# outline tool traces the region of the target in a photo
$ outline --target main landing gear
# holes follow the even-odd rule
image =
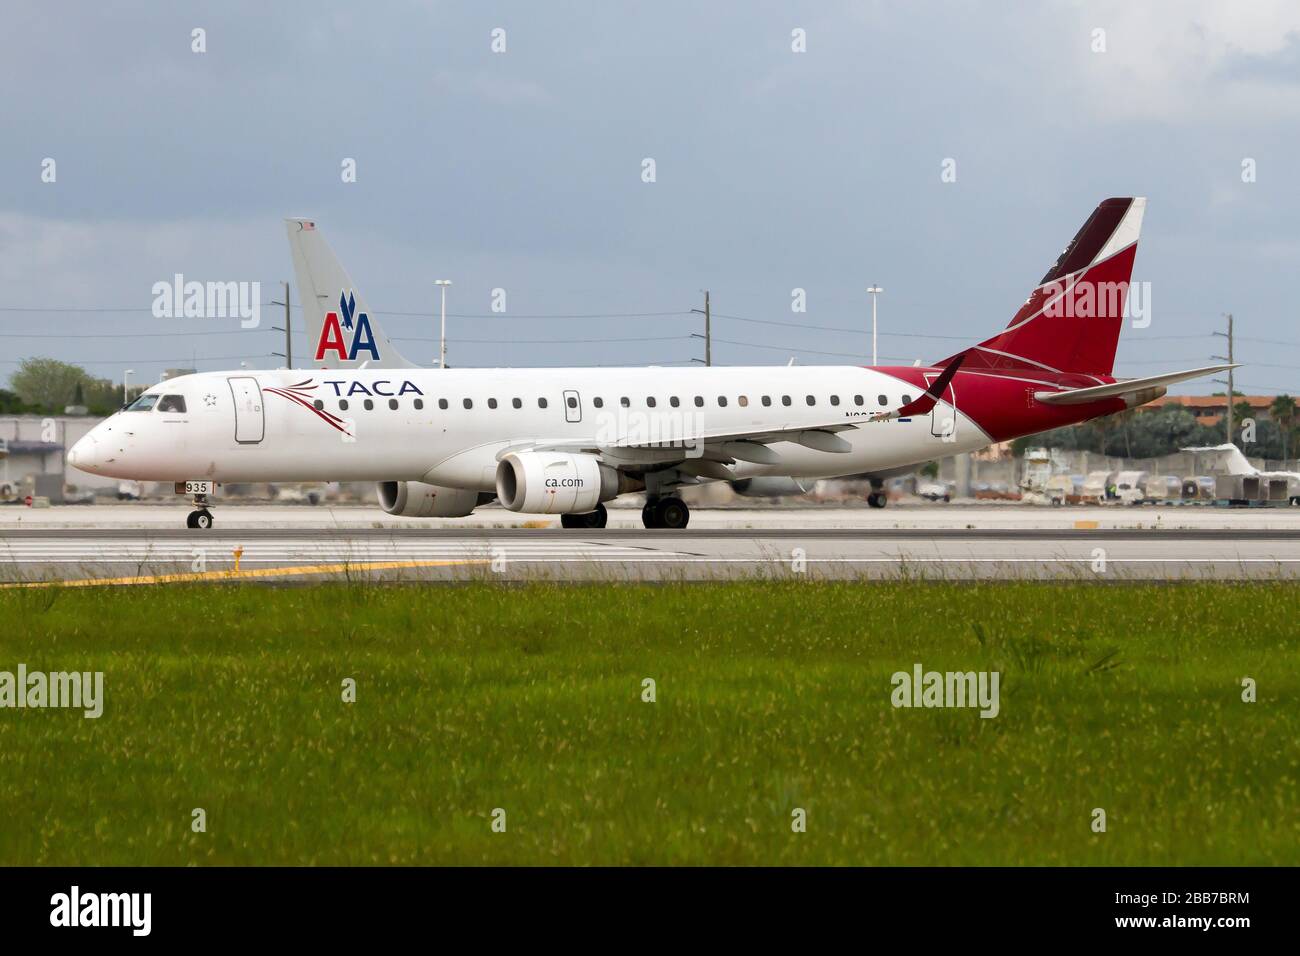
[[[642,510],[643,525],[648,529],[668,529],[679,530],[687,527],[689,520],[689,508],[679,497],[664,497],[648,502]]]
[[[561,514],[561,524],[563,528],[593,529],[606,528],[608,517],[606,507],[602,504],[598,504],[596,510],[590,513],[574,514]]]
[[[211,528],[213,521],[213,516],[207,506],[207,496],[203,494],[195,494],[193,503],[197,506],[197,510],[190,512],[186,522],[188,528],[205,530]]]
[[[883,491],[871,491],[866,499],[869,506],[873,508],[884,508],[887,503],[887,494]]]

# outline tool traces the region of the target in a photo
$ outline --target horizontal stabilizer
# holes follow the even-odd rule
[[[1083,404],[1111,397],[1130,395],[1148,389],[1158,389],[1164,386],[1225,371],[1239,366],[1233,364],[1225,364],[1135,379],[1130,379],[1109,384],[1064,391],[1036,391],[1033,396],[1037,401],[1053,405],[1066,405]]]

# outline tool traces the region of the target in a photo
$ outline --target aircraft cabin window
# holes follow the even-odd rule
[[[838,395],[832,395],[830,398],[830,402],[832,406],[837,406],[841,403]]]
[[[816,403],[816,398],[810,394],[806,396],[806,404],[809,406],[814,406]]]
[[[680,399],[676,396],[670,396],[670,406],[676,408],[680,406]]]
[[[538,399],[538,407],[541,409],[546,409],[548,406],[548,402],[546,398],[543,397]]]
[[[694,403],[696,407],[704,407],[704,400],[702,396],[697,395],[694,399]]]
[[[625,396],[620,398],[620,405],[623,407],[630,407],[630,399]]]
[[[569,409],[576,409],[578,406],[578,401],[576,397],[572,396],[567,396],[566,403]]]
[[[448,401],[445,399],[438,399],[438,407],[442,410],[448,409]]]
[[[419,410],[423,410],[423,399],[417,398],[413,400],[414,409]]]
[[[373,410],[374,404],[372,399],[365,399],[363,403],[366,410]]]
[[[738,399],[738,404],[742,407],[748,407],[748,400],[747,396],[741,395]]]
[[[317,399],[313,401],[313,406],[318,410],[323,410],[324,406],[324,401]]]
[[[468,410],[468,409],[472,409],[473,406],[472,399],[466,398],[463,401],[463,407]]]
[[[646,400],[647,405],[650,409],[656,407],[656,401],[653,396],[649,396]]]
[[[603,398],[599,397],[594,397],[592,400],[594,408],[603,408]]]
[[[887,396],[881,393],[878,397],[878,404],[883,407],[888,404]]]
[[[860,394],[854,396],[855,405],[860,406],[864,405],[864,397]]]
[[[771,402],[771,397],[767,395],[762,395],[761,402],[764,407],[770,407],[772,403]]]
[[[388,405],[391,410],[397,410],[399,406],[398,400],[394,398],[388,400]]]
[[[136,400],[126,407],[126,410],[137,411],[148,411],[153,409],[159,398],[158,394],[142,394]]]
[[[184,397],[179,395],[164,395],[158,405],[158,410],[161,412],[186,413],[186,405]]]
[[[522,402],[520,398],[512,398],[512,407],[515,409],[520,409],[522,406]]]
[[[791,397],[788,395],[782,395],[782,406],[790,406],[792,403]]]
[[[718,396],[718,399],[717,399],[719,407],[727,407],[727,400],[726,396]]]
[[[490,409],[496,409],[498,406],[497,400],[494,398],[489,398],[487,404]]]
[[[904,394],[902,397],[901,402],[904,406],[911,403],[912,400],[910,394]]]
[[[341,411],[347,411],[349,407],[349,402],[345,399],[340,399],[339,403],[339,407]]]

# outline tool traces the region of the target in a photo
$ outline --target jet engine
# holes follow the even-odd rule
[[[496,475],[497,498],[504,507],[515,512],[560,514],[592,512],[602,502],[643,486],[624,477],[615,469],[602,463],[594,455],[527,451],[508,454],[499,462]]]
[[[484,497],[478,491],[453,488],[412,481],[384,481],[376,483],[380,506],[389,514],[407,517],[463,517],[469,515]]]

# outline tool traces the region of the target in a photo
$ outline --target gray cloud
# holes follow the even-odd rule
[[[1206,334],[1233,310],[1242,336],[1297,340],[1286,283],[1295,269],[1297,194],[1290,179],[1297,144],[1296,15],[1285,3],[1204,2],[1172,4],[1073,3],[491,4],[119,4],[69,9],[10,3],[1,69],[7,149],[0,153],[0,269],[7,307],[136,307],[137,313],[0,313],[7,374],[24,355],[64,356],[116,377],[127,363],[147,376],[189,354],[204,368],[228,367],[237,353],[259,363],[280,342],[272,332],[167,338],[211,325],[149,317],[149,287],[179,271],[193,278],[262,280],[270,297],[290,270],[279,218],[306,214],[316,218],[377,311],[433,309],[432,278],[453,277],[452,312],[486,314],[492,287],[508,289],[510,314],[688,312],[710,287],[718,313],[806,325],[865,327],[865,285],[880,281],[882,330],[978,339],[1002,325],[1098,199],[1144,193],[1152,201],[1135,277],[1155,283],[1153,325],[1124,335],[1120,370],[1136,374],[1198,361],[1217,349]],[[499,341],[452,345],[454,364],[634,364],[686,360],[698,353],[697,318],[569,320],[477,318],[452,321],[454,338]],[[867,336],[719,320],[716,333],[715,358],[730,365],[785,362],[784,346],[802,348],[801,362],[847,362],[869,350]],[[957,342],[884,337],[882,353],[908,360],[946,356]],[[1248,361],[1300,367],[1300,348],[1241,345]],[[1259,386],[1300,388],[1296,370],[1254,368],[1242,380]],[[431,319],[385,317],[392,336],[429,337]],[[14,338],[25,333],[84,335],[108,331],[130,337],[99,340]],[[790,313],[790,289],[808,289],[809,313]],[[40,183],[40,160],[58,160],[58,184]],[[190,53],[192,27],[207,29],[208,53]],[[942,158],[958,160],[958,182],[939,183]],[[490,30],[507,29],[508,53],[490,53]],[[340,183],[342,158],[358,160],[358,183]],[[790,30],[807,30],[808,53],[790,53]],[[1258,183],[1241,183],[1242,158],[1258,161]],[[656,158],[658,182],[640,182],[640,161]],[[1091,29],[1107,30],[1107,53],[1090,52]],[[594,340],[638,337],[669,339],[642,343]]]

